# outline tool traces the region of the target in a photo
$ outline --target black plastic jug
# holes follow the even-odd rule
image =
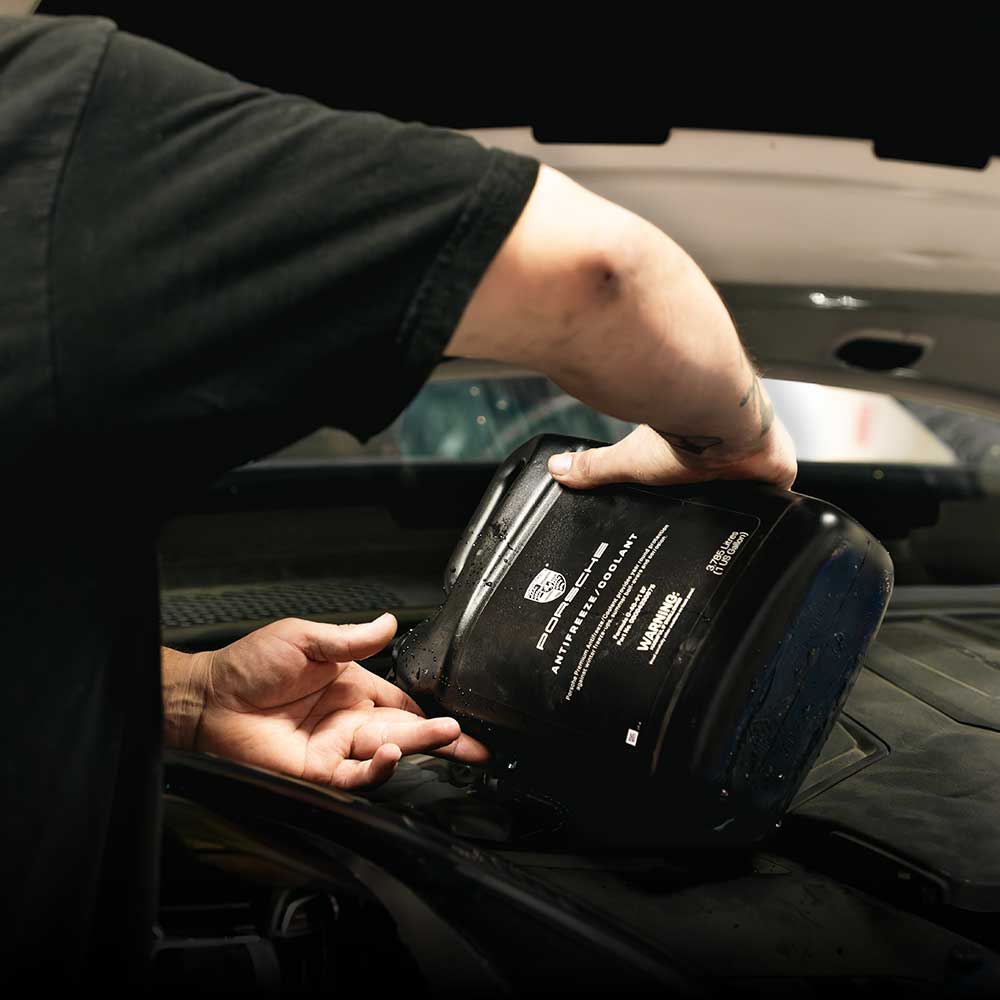
[[[452,556],[446,575],[446,599],[436,614],[396,644],[396,680],[431,714],[448,713],[491,746],[505,781],[562,804],[576,836],[602,844],[698,847],[755,843],[774,830],[822,746],[880,623],[892,589],[892,562],[883,547],[847,514],[819,500],[759,484],[720,482],[665,489],[623,485],[588,491],[570,491],[547,473],[548,456],[595,443],[547,434],[525,443],[500,467]]]

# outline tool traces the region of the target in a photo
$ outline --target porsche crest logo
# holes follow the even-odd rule
[[[566,579],[562,574],[544,567],[532,580],[524,594],[524,598],[540,603],[548,603],[556,600],[563,595],[566,589]]]

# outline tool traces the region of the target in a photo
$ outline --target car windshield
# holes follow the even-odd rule
[[[324,428],[271,456],[276,461],[376,460],[497,462],[532,435],[549,432],[609,441],[621,439],[634,425],[605,415],[577,401],[541,375],[484,364],[458,362],[442,365],[392,425],[363,445],[342,431]],[[959,465],[1000,469],[1000,420],[949,407],[905,400],[881,393],[786,380],[764,379],[775,406],[793,436],[799,458],[806,461],[895,463],[940,466]]]

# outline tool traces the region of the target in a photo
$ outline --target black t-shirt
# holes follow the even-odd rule
[[[18,969],[41,968],[46,982],[91,965],[125,973],[148,946],[156,891],[160,716],[155,532],[173,494],[329,423],[366,438],[389,423],[430,373],[480,278],[523,209],[537,176],[537,162],[480,146],[465,136],[365,114],[335,112],[307,100],[254,88],[97,19],[0,18],[0,437],[5,538],[0,577],[4,711],[0,724],[0,821],[3,825],[0,982]]]

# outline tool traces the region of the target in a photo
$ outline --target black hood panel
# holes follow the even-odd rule
[[[825,865],[869,884],[892,885],[923,901],[976,911],[996,911],[1000,903],[1000,735],[1000,612],[987,606],[948,614],[902,612],[886,622],[846,705],[841,727],[830,739],[788,822],[788,835],[821,833],[812,846]]]

